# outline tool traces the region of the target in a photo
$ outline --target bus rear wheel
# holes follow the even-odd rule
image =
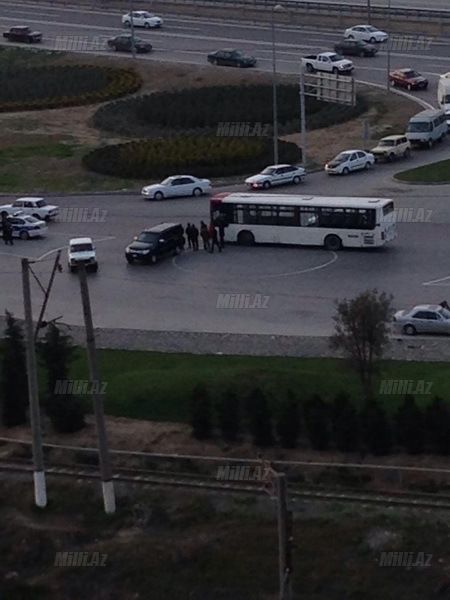
[[[336,235],[329,235],[325,238],[324,242],[324,246],[326,250],[333,251],[338,251],[342,249],[342,242],[340,238]]]
[[[251,232],[247,231],[241,231],[238,235],[237,240],[239,245],[247,246],[251,246],[254,245],[255,241],[254,235]]]

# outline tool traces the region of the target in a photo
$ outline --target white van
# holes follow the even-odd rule
[[[445,110],[447,123],[450,127],[450,72],[447,73],[440,76],[438,84],[437,101],[441,109]]]
[[[444,110],[440,109],[429,109],[420,112],[410,119],[406,132],[407,139],[414,145],[426,145],[431,148],[436,141],[442,141],[447,133],[448,127]]]

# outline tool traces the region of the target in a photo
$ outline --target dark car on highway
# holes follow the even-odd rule
[[[185,244],[182,225],[171,223],[161,223],[161,224],[151,228],[144,229],[125,250],[126,261],[131,264],[137,261],[142,261],[153,264],[157,262],[160,258],[178,255],[182,250]]]
[[[428,85],[428,80],[419,73],[411,69],[408,68],[404,69],[400,69],[389,73],[389,79],[394,86],[398,86],[403,87],[409,90],[417,89],[427,89]]]
[[[107,46],[110,48],[116,50],[114,51],[132,52],[133,39],[131,34],[123,34],[109,40],[108,39]],[[152,49],[152,45],[138,37],[134,37],[134,45],[136,53],[149,53]]]
[[[348,55],[364,57],[370,56],[374,56],[378,53],[378,48],[374,45],[361,40],[362,41],[347,39],[343,39],[334,46],[335,52],[342,55]]]
[[[11,27],[9,31],[3,33],[3,37],[9,41],[14,42],[33,43],[37,43],[42,41],[42,32],[33,31],[27,26],[15,26]]]
[[[211,64],[216,65],[240,67],[253,67],[258,63],[255,57],[247,55],[242,51],[234,49],[224,49],[208,54],[207,59]]]

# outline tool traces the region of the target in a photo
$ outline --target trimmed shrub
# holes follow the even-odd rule
[[[178,134],[182,131],[190,135],[231,135],[217,132],[220,124],[249,123],[251,131],[254,131],[253,125],[257,123],[271,126],[273,118],[272,109],[272,86],[267,84],[239,86],[234,85],[207,87],[155,93],[111,103],[98,109],[93,118],[93,123],[97,128],[118,134],[136,137],[146,137]],[[362,113],[368,107],[363,98],[359,97],[355,107],[341,105],[324,102],[308,95],[306,101],[307,125],[309,129],[324,127],[344,122]],[[299,130],[299,87],[291,84],[277,86],[278,102],[278,122],[281,135]],[[258,135],[270,136],[272,132],[266,131]]]
[[[208,177],[236,175],[258,170],[271,163],[273,149],[271,140],[263,138],[184,137],[135,141],[98,148],[88,153],[83,159],[83,165],[88,169],[101,174],[125,178],[148,179],[161,178],[173,173],[186,171],[194,173],[197,177]],[[280,162],[295,163],[301,161],[301,150],[293,143],[279,141]]]
[[[0,70],[0,112],[10,112],[30,110],[37,110],[98,103],[117,98],[137,91],[142,86],[142,78],[132,69],[108,68],[91,65],[71,65],[59,66],[55,65],[31,68],[4,68]]]

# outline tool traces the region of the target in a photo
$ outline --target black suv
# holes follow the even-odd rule
[[[183,235],[183,227],[179,224],[163,223],[151,228],[144,229],[125,250],[125,254],[127,261],[131,264],[137,260],[148,262],[154,264],[160,258],[170,255],[179,255],[185,244],[185,239]]]

